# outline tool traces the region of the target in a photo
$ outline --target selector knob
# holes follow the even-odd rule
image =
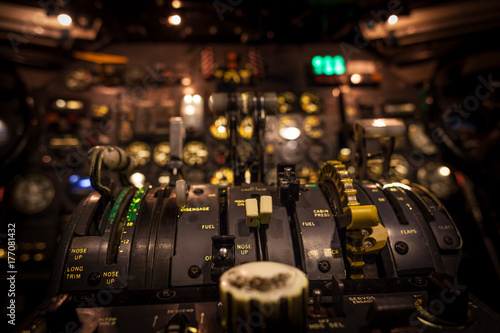
[[[277,262],[261,261],[246,263],[232,268],[221,276],[219,285],[220,297],[223,307],[223,313],[222,324],[228,332],[253,331],[258,328],[260,332],[306,332],[306,315],[308,288],[309,281],[302,271],[294,267]]]

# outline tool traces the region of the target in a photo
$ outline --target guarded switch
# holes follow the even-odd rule
[[[261,196],[260,199],[260,220],[261,224],[270,224],[272,219],[273,206],[272,203],[272,197],[270,196]]]
[[[257,199],[253,198],[252,198],[244,200],[245,201],[246,223],[247,227],[258,227],[259,215]]]

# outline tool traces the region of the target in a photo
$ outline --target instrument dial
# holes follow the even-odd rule
[[[300,100],[301,109],[307,113],[312,114],[312,113],[316,113],[320,111],[320,102],[321,100],[319,95],[315,93],[310,92],[306,92],[301,95]]]
[[[392,154],[390,162],[390,169],[389,174],[391,181],[408,182],[407,178],[409,173],[409,162],[402,156],[398,154]],[[383,159],[378,158],[367,161],[367,171],[370,178],[374,179],[378,179],[383,177]]]
[[[304,125],[303,125],[305,133],[311,138],[314,139],[320,139],[324,137],[324,132],[322,124],[320,119],[316,116],[309,116],[304,119]]]
[[[141,167],[146,165],[150,162],[151,158],[151,151],[149,146],[147,143],[139,141],[134,141],[136,142],[132,142],[126,149],[126,152],[135,160],[136,166]]]
[[[247,139],[251,139],[253,134],[254,125],[252,117],[248,116],[243,118],[239,126],[238,131],[239,134],[242,138]]]
[[[293,93],[288,91],[286,92],[280,93],[277,100],[278,106],[278,110],[282,113],[284,114],[292,111],[293,109],[293,104],[295,103],[297,96]]]
[[[211,184],[218,185],[229,185],[233,184],[234,180],[234,175],[232,170],[228,168],[221,168],[219,169],[218,169],[213,172],[213,176],[211,179]]]
[[[16,180],[12,188],[12,203],[14,208],[18,211],[29,215],[39,213],[48,208],[55,198],[55,186],[51,179],[43,174],[33,173],[22,177]]]
[[[240,162],[245,163],[246,163],[253,158],[256,152],[254,146],[248,142],[243,142],[239,144],[237,148],[237,152]]]
[[[226,140],[229,136],[228,119],[224,116],[219,116],[210,127],[210,133],[215,139],[222,140]]]
[[[424,186],[430,190],[438,197],[442,199],[446,199],[450,197],[453,193],[457,191],[458,189],[451,171],[448,167],[439,163],[433,162],[429,162],[417,170],[417,182]]]
[[[289,140],[295,140],[301,135],[301,131],[297,122],[293,117],[289,116],[285,116],[280,118],[278,128],[279,128],[278,132],[280,136],[284,139]]]
[[[155,163],[161,167],[165,167],[170,161],[170,146],[169,142],[159,142],[155,147],[153,151],[153,159]]]
[[[208,151],[206,146],[204,143],[197,141],[191,141],[184,146],[183,153],[183,158],[185,163],[190,166],[201,166],[207,161],[208,157]]]
[[[69,73],[66,77],[65,82],[67,88],[73,91],[83,91],[87,89],[91,85],[93,81],[93,77],[91,72],[85,68],[76,68]]]

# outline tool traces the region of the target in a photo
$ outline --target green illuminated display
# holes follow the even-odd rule
[[[312,67],[313,67],[313,71],[315,75],[340,75],[344,74],[346,70],[344,58],[338,55],[333,57],[328,55],[326,56],[314,56],[311,61]]]
[[[323,72],[323,57],[319,56],[316,56],[312,58],[312,63],[314,74],[319,75],[321,75]]]

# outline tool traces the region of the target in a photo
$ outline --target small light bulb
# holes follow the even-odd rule
[[[181,22],[181,17],[178,15],[173,15],[168,18],[168,20],[169,24],[174,25],[179,25]]]
[[[361,81],[361,75],[357,74],[353,74],[350,79],[353,84],[359,84]]]
[[[196,104],[201,102],[201,96],[197,94],[193,96],[193,102],[196,103]]]
[[[388,22],[388,23],[392,25],[396,23],[397,23],[398,19],[399,18],[395,15],[391,15],[390,17],[389,15]]]
[[[448,167],[444,166],[443,166],[439,168],[439,172],[442,176],[446,177],[450,175],[451,173],[450,169]]]
[[[173,8],[177,9],[181,7],[181,1],[177,0],[173,0],[171,4]]]
[[[72,19],[69,15],[65,14],[59,14],[57,18],[59,23],[64,26],[68,26],[71,25],[72,21]]]

